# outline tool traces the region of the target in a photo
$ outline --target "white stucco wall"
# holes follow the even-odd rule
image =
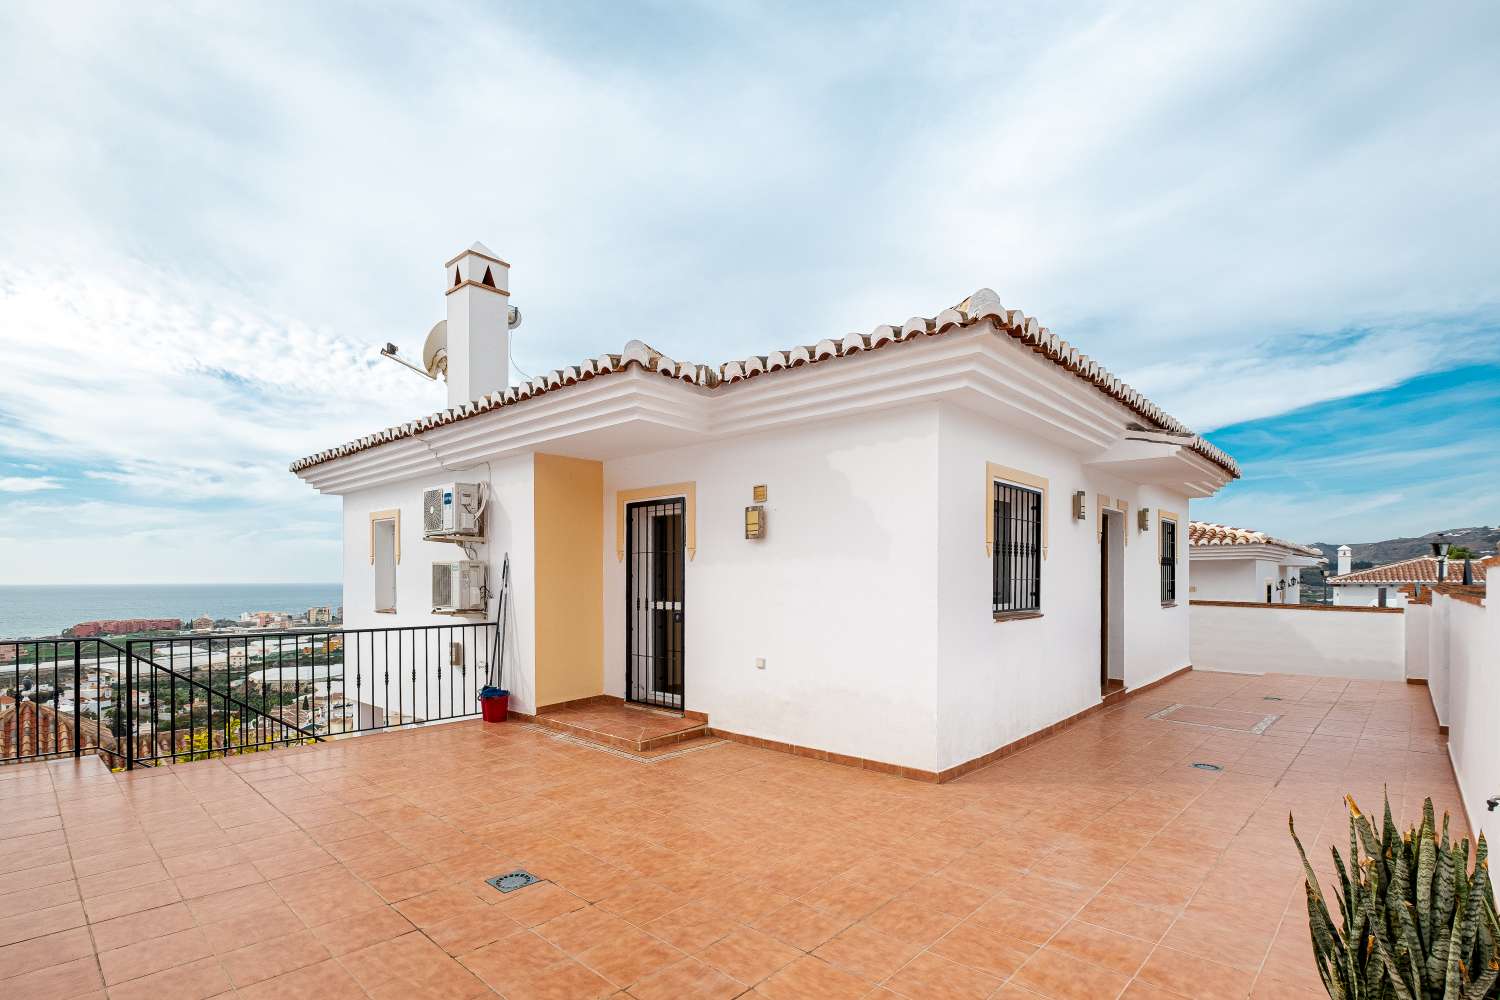
[[[625,672],[625,567],[616,557],[616,491],[687,481],[696,482],[697,550],[685,569],[685,707],[708,714],[711,725],[728,731],[929,770],[935,766],[938,568],[938,414],[931,404],[866,416],[800,424],[794,429],[605,462],[605,693],[623,697]],[[756,483],[768,486],[767,537],[756,542],[744,539],[744,511]]]
[[[1409,604],[1404,608],[1405,630],[1406,678],[1414,680],[1424,680],[1429,678],[1429,656],[1430,624],[1432,613],[1431,606],[1419,604]]]
[[[1429,690],[1440,723],[1449,727],[1448,750],[1472,832],[1483,832],[1490,841],[1500,834],[1500,812],[1489,812],[1485,800],[1500,793],[1500,726],[1495,725],[1495,714],[1500,702],[1500,639],[1500,611],[1492,600],[1479,606],[1435,592],[1430,609],[1415,605],[1406,612],[1426,611]]]
[[[1379,607],[1379,594],[1381,589],[1386,590],[1387,607],[1404,607],[1406,603],[1406,594],[1399,589],[1399,584],[1392,583],[1383,586],[1360,584],[1335,585],[1331,588],[1333,592],[1333,603],[1338,606],[1367,607]]]
[[[1125,500],[1123,671],[1127,686],[1138,686],[1188,665],[1186,550],[1180,550],[1178,607],[1161,607],[1156,531],[1138,532],[1135,511],[1143,504],[1187,516],[1187,497],[1088,473],[1080,458],[1030,433],[944,403],[802,426],[793,433],[750,435],[710,446],[675,449],[605,462],[605,688],[609,694],[624,695],[625,567],[616,559],[616,491],[689,481],[696,483],[698,552],[685,568],[686,703],[724,730],[932,771],[952,767],[1098,704],[1100,699],[1097,492]],[[1042,566],[1042,619],[996,623],[992,617],[991,561],[985,551],[987,461],[1049,478],[1048,555]],[[743,510],[760,482],[769,487],[767,538],[754,542],[743,539]],[[1089,521],[1072,521],[1070,493],[1079,487],[1089,491]]]
[[[1263,598],[1263,593],[1257,598],[1258,579],[1255,559],[1196,559],[1190,558],[1192,581],[1191,599],[1200,600],[1253,601]]]
[[[992,421],[954,406],[940,411],[941,473],[939,600],[937,609],[939,770],[970,760],[1095,705],[1100,701],[1100,583],[1097,493],[1128,501],[1131,510],[1123,517],[1125,578],[1124,679],[1133,688],[1188,665],[1186,547],[1180,547],[1178,607],[1161,607],[1155,511],[1162,508],[1178,513],[1181,534],[1186,535],[1187,498],[1090,473],[1077,456],[1049,444],[1026,430]],[[995,622],[991,602],[991,564],[983,546],[987,499],[984,489],[987,461],[1048,478],[1048,552],[1042,568],[1042,615],[1039,619]],[[1077,489],[1087,490],[1088,520],[1080,522],[1071,518],[1071,493]],[[1138,532],[1136,512],[1142,504],[1153,508],[1152,531]]]
[[[1402,680],[1405,675],[1405,645],[1403,613],[1393,612],[1343,611],[1324,607],[1262,605],[1225,606],[1194,604],[1191,608],[1191,645],[1193,665],[1198,669],[1248,673],[1279,673],[1381,680]]]
[[[1427,659],[1430,696],[1440,725],[1447,726],[1450,721],[1449,705],[1450,673],[1449,647],[1450,643],[1450,610],[1454,603],[1435,594],[1428,612],[1427,647]]]
[[[1228,558],[1217,554],[1190,558],[1193,581],[1192,599],[1266,603],[1267,583],[1271,586],[1272,603],[1296,604],[1300,602],[1300,582],[1284,590],[1277,589],[1277,582],[1285,580],[1298,580],[1299,569],[1277,561],[1250,557]]]
[[[532,458],[528,455],[448,475],[443,480],[425,476],[347,493],[343,498],[343,582],[345,629],[388,629],[400,626],[431,625],[452,626],[452,633],[421,633],[434,648],[412,647],[411,633],[405,634],[401,661],[407,665],[403,676],[385,680],[386,642],[391,643],[390,663],[397,663],[396,633],[380,634],[375,639],[346,636],[346,691],[355,694],[354,672],[358,665],[360,700],[406,714],[427,711],[425,696],[436,688],[440,642],[465,640],[480,633],[464,631],[463,624],[485,620],[431,614],[431,565],[467,558],[459,545],[423,541],[422,520],[423,491],[444,482],[490,482],[491,498],[486,514],[488,542],[479,548],[479,556],[490,563],[490,588],[498,595],[501,564],[506,553],[510,553],[514,614],[507,628],[506,686],[512,690],[512,705],[519,711],[532,712],[534,687],[532,660],[533,609],[530,603],[534,543]],[[375,568],[369,558],[369,517],[371,512],[400,509],[400,561],[396,569],[397,607],[395,615],[375,612]],[[462,696],[455,687],[450,704],[449,684],[445,683],[441,702],[430,705],[433,714],[472,711],[472,693],[484,680],[465,670]],[[410,664],[415,659],[419,670],[416,682],[410,677]],[[440,667],[451,680],[448,663]],[[424,686],[423,671],[431,675]]]

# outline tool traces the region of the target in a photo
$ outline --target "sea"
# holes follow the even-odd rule
[[[185,622],[205,614],[216,619],[233,619],[248,611],[305,612],[309,607],[327,606],[336,608],[343,603],[341,583],[288,583],[276,584],[54,585],[28,586],[0,585],[0,638],[21,638],[54,635],[81,622],[105,619],[151,618],[180,618]]]

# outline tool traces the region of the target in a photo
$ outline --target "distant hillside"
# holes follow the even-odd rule
[[[1348,544],[1351,548],[1354,567],[1380,565],[1431,553],[1431,543],[1440,532],[1452,545],[1462,545],[1478,553],[1492,554],[1500,543],[1500,527],[1470,527],[1433,532],[1422,536],[1390,539],[1384,541],[1335,543],[1318,542],[1313,544],[1327,558],[1329,573],[1336,572],[1337,562],[1337,550],[1340,544]]]

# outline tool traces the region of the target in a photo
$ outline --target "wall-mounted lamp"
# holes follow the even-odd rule
[[[1437,578],[1439,582],[1444,582],[1446,577],[1446,558],[1450,548],[1450,543],[1446,539],[1444,535],[1439,533],[1435,540],[1430,543],[1433,555],[1438,559],[1437,572]]]
[[[1086,495],[1085,491],[1080,490],[1073,493],[1073,501],[1072,506],[1074,519],[1080,521],[1086,520],[1087,512],[1085,499]]]
[[[1143,507],[1138,510],[1138,529],[1141,533],[1150,531],[1150,508]]]

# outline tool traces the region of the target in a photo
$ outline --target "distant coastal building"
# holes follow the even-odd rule
[[[194,631],[203,632],[208,632],[213,630],[215,625],[214,619],[206,614],[193,620],[191,626]]]
[[[306,620],[309,625],[325,625],[332,624],[333,618],[331,608],[327,606],[315,607],[307,609]]]
[[[1320,551],[1312,547],[1272,537],[1263,532],[1193,520],[1189,525],[1190,592],[1194,600],[1207,600],[1287,604],[1300,604],[1300,569],[1323,563]]]
[[[1352,551],[1346,544],[1338,549],[1338,573],[1327,581],[1333,592],[1333,603],[1340,606],[1391,607],[1405,607],[1408,597],[1402,588],[1410,585],[1429,586],[1439,582],[1439,559],[1429,555],[1399,561],[1356,571],[1352,570]],[[1463,561],[1448,559],[1443,571],[1443,582],[1457,584],[1463,581]],[[1486,560],[1476,559],[1471,562],[1473,581],[1476,586],[1486,586]]]
[[[84,638],[152,631],[182,630],[183,620],[176,618],[140,618],[138,619],[105,620],[80,623],[64,631],[63,635],[75,638]]]

